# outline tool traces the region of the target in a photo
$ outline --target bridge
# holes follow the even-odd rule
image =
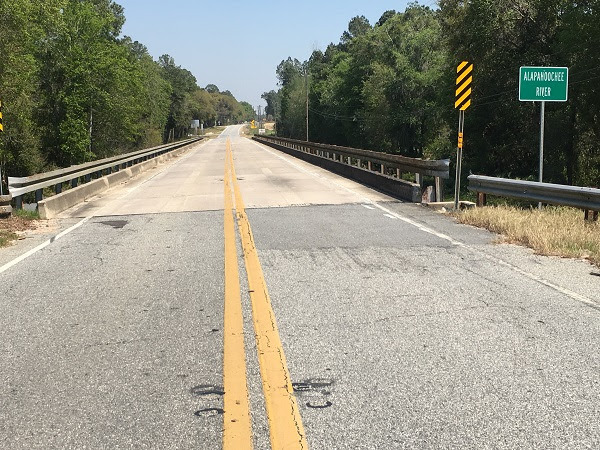
[[[600,441],[600,332],[600,279],[585,262],[537,256],[519,246],[496,245],[494,234],[462,225],[419,204],[405,202],[240,135],[240,126],[229,126],[219,138],[195,143],[184,153],[59,214],[43,229],[0,254],[0,390],[0,441],[3,448],[393,449],[398,448],[595,448]]]

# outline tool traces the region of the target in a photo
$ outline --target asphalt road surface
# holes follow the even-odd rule
[[[47,234],[35,233],[0,255],[0,449],[99,448],[230,448],[392,449],[401,448],[511,449],[530,448],[591,449],[600,447],[600,273],[586,262],[536,256],[522,247],[494,244],[495,235],[460,224],[418,205],[406,204],[240,136],[240,126],[231,126],[218,138],[198,145],[179,158],[62,214]]]

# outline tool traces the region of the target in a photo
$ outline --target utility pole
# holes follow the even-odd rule
[[[306,97],[306,141],[309,142],[309,94],[308,73],[308,69],[306,69],[305,74]]]
[[[259,129],[263,128],[262,127],[262,122],[261,124],[262,118],[262,108],[260,104],[258,107],[258,115]]]

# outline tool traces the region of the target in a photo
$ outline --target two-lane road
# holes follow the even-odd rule
[[[539,257],[517,247],[493,244],[494,235],[455,223],[418,205],[406,204],[239,136],[240,126],[232,126],[218,138],[198,145],[173,163],[68,212],[63,219],[79,225],[49,245],[0,273],[0,448],[220,448],[228,432],[258,449],[269,448],[275,429],[296,448],[331,449],[448,448],[597,448],[600,444],[600,280],[585,262]],[[249,435],[239,437],[238,416],[243,422],[243,400],[224,407],[246,382]],[[240,304],[242,317],[226,305]],[[227,370],[244,362],[247,370]],[[224,332],[233,339],[224,346]],[[234,327],[240,321],[242,339]]]

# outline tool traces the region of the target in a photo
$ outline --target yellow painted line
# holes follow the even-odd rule
[[[224,413],[223,450],[248,450],[253,448],[252,431],[249,406],[247,383],[242,311],[236,242],[231,183],[231,171],[229,163],[230,144],[228,140],[226,151],[224,189],[225,198],[224,215],[225,255],[225,295],[224,318],[224,357],[223,361],[224,397]]]
[[[471,64],[466,70],[457,77],[456,83],[457,85],[460,84],[461,81],[473,71],[473,64]]]
[[[230,151],[229,156],[231,165],[236,211],[247,273],[261,376],[269,425],[271,446],[273,450],[290,449],[288,450],[309,449],[297,402],[293,392],[292,384],[269,295],[241,193],[236,177],[232,153]]]

